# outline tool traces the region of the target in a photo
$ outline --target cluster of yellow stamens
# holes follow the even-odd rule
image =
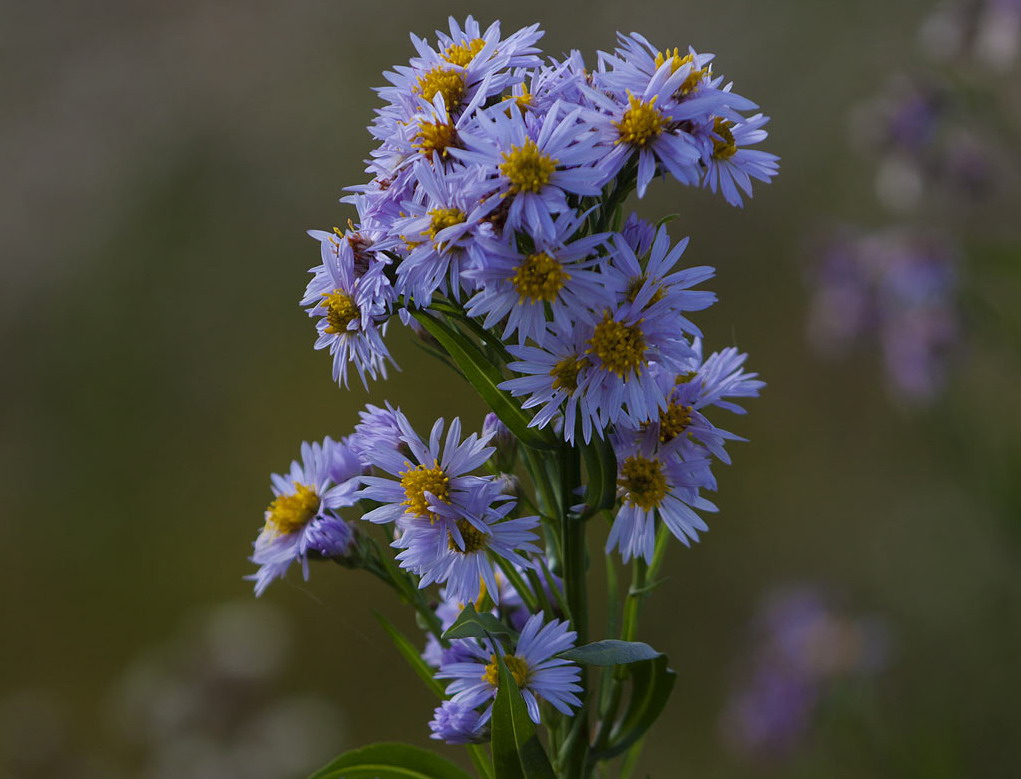
[[[622,464],[617,484],[626,491],[625,500],[629,505],[635,505],[647,511],[659,506],[668,490],[662,463],[657,459],[650,459],[640,455],[634,455],[626,458]]]
[[[540,151],[536,143],[530,137],[520,146],[512,146],[511,151],[502,153],[503,162],[500,166],[500,171],[510,182],[511,192],[530,192],[537,193],[549,183],[558,161]]]
[[[665,52],[658,52],[653,60],[657,69],[669,60],[672,74],[686,65],[694,64],[695,60],[693,54],[680,55],[679,49],[675,47],[673,51],[669,49]],[[708,76],[710,72],[709,67],[702,68],[693,67],[674,95],[681,97],[687,96],[695,89],[703,78]]]
[[[577,389],[577,377],[582,370],[591,364],[587,357],[565,357],[558,361],[548,374],[554,378],[551,386],[553,390],[564,389],[570,395]]]
[[[459,547],[452,533],[448,533],[448,546],[451,551],[463,554],[469,554],[485,549],[487,545],[487,535],[475,527],[464,519],[457,519],[456,524],[464,542],[464,550]]]
[[[448,62],[462,67],[466,67],[484,47],[486,42],[482,39],[478,38],[458,44],[452,44],[444,51],[443,58]]]
[[[412,467],[410,463],[406,463],[408,469],[401,473],[401,485],[404,490],[406,498],[401,504],[407,507],[406,513],[429,519],[434,523],[438,517],[430,510],[429,501],[425,493],[430,493],[436,499],[448,504],[450,499],[449,486],[450,479],[435,460],[433,466],[422,464]]]
[[[503,660],[519,688],[524,687],[529,680],[531,673],[528,665],[525,660],[515,655],[504,655]],[[493,654],[481,678],[494,687],[499,687],[499,668],[495,654]]]
[[[466,92],[466,85],[464,75],[459,71],[438,66],[424,73],[418,80],[413,91],[431,103],[437,94],[442,94],[447,111],[452,111],[459,106]]]
[[[556,300],[561,289],[571,277],[564,270],[559,261],[545,252],[530,253],[521,265],[517,267],[512,282],[519,296],[519,305],[527,300],[552,302]]]
[[[649,101],[642,101],[629,92],[628,98],[629,106],[619,122],[614,122],[619,134],[616,144],[625,143],[642,148],[661,134],[666,126],[666,120],[662,113],[655,107],[657,96],[652,97]]]
[[[502,102],[514,101],[522,112],[532,106],[533,102],[533,96],[526,83],[521,83],[522,93],[519,95],[507,95],[502,98]],[[510,114],[509,108],[507,113]]]
[[[320,499],[313,487],[299,483],[294,485],[295,493],[288,495],[281,495],[275,498],[268,507],[266,514],[266,527],[277,534],[289,534],[302,529],[316,514],[320,505]]]
[[[358,319],[360,315],[359,309],[353,298],[342,290],[338,289],[328,293],[323,293],[324,302],[320,305],[326,306],[326,313],[327,327],[323,329],[325,333],[334,334],[346,333],[350,323]]]
[[[692,407],[670,401],[665,409],[660,411],[659,420],[660,431],[659,436],[660,441],[665,443],[670,441],[685,431],[691,422]]]
[[[736,153],[737,147],[734,136],[731,130],[733,123],[721,117],[715,117],[713,125],[713,133],[719,137],[713,138],[713,158],[727,160]]]
[[[646,347],[644,335],[640,326],[641,321],[631,325],[613,319],[611,313],[607,311],[602,320],[596,325],[593,335],[588,342],[590,348],[586,351],[596,354],[601,361],[603,369],[614,373],[623,378],[632,371],[637,373],[640,367],[646,364],[645,355]]]
[[[467,217],[464,211],[453,207],[451,208],[438,208],[429,210],[428,214],[430,218],[430,227],[421,234],[427,236],[434,241],[438,233],[447,228],[455,225],[464,223]],[[437,243],[437,248],[442,250],[445,244]]]
[[[454,125],[450,122],[427,122],[419,119],[419,130],[413,138],[413,147],[417,149],[431,161],[434,153],[438,153],[441,157],[445,158],[449,156],[448,148],[456,145],[457,133]]]
[[[640,292],[647,281],[648,277],[644,275],[632,277],[629,281],[625,292],[626,298],[629,302],[634,302]],[[647,304],[650,306],[662,300],[666,293],[661,284],[656,289]]]

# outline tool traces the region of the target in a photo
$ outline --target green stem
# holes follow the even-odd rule
[[[568,605],[573,626],[577,634],[577,645],[588,643],[588,617],[586,539],[586,524],[569,510],[575,499],[574,491],[580,482],[580,463],[578,450],[574,447],[560,449],[559,465],[560,485],[559,499],[561,536],[563,540],[563,559],[565,597]],[[562,753],[566,751],[565,762],[565,775],[570,779],[584,777],[588,760],[588,714],[587,703],[589,684],[587,668],[582,667],[580,680],[582,705],[576,714],[569,733],[561,749]]]
[[[538,598],[513,564],[506,560],[495,555],[491,555],[491,558],[495,560],[511,584],[522,598],[529,611],[533,613],[539,610]]]

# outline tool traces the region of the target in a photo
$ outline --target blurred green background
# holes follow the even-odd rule
[[[1013,777],[1020,771],[1021,547],[994,488],[1018,470],[995,454],[1019,427],[1017,355],[974,347],[941,404],[924,411],[890,401],[874,354],[825,365],[809,352],[805,339],[805,239],[829,219],[877,219],[867,166],[849,150],[848,110],[914,57],[913,40],[928,3],[764,1],[483,3],[187,0],[173,4],[6,2],[0,27],[0,227],[2,231],[0,469],[4,480],[0,544],[0,695],[56,701],[53,747],[75,770],[34,774],[10,723],[0,743],[0,777],[63,776],[107,775],[146,776],[136,749],[122,747],[109,716],[111,691],[139,656],[187,631],[197,612],[251,598],[247,557],[269,498],[268,473],[285,469],[303,441],[348,433],[362,404],[390,399],[422,427],[441,414],[479,426],[485,409],[397,328],[390,342],[402,370],[386,382],[344,392],[331,383],[328,357],[312,350],[313,329],[296,304],[319,249],[303,231],[343,224],[353,211],[336,203],[343,186],[361,182],[370,140],[365,131],[384,69],[411,56],[408,32],[429,35],[451,15],[501,19],[506,31],[538,20],[551,55],[577,47],[591,60],[621,31],[641,30],[659,44],[715,51],[719,68],[772,116],[768,149],[782,156],[781,176],[739,211],[706,193],[658,183],[640,209],[648,217],[679,211],[673,233],[692,235],[687,261],[716,265],[719,304],[698,318],[711,349],[736,344],[770,385],[746,416],[723,425],[752,440],[732,447],[735,464],[719,470],[719,512],[700,546],[672,550],[667,580],[646,607],[643,638],[669,654],[680,677],[665,717],[649,739],[640,770],[658,777]],[[850,611],[882,620],[890,649],[886,671],[851,688],[852,705],[783,758],[751,759],[729,749],[719,723],[748,648],[747,626],[764,592],[805,581],[835,592]],[[370,614],[373,607],[411,624],[374,580],[343,570],[317,566],[308,585],[295,575],[266,594],[293,646],[279,689],[312,691],[335,704],[338,725],[295,774],[348,747],[380,739],[427,743],[430,696],[404,667]],[[992,204],[987,229],[994,232],[1021,203]]]

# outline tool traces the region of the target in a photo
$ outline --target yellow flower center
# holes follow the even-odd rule
[[[588,351],[596,354],[601,359],[603,369],[615,373],[622,378],[631,371],[636,371],[647,362],[644,357],[646,349],[645,340],[639,323],[630,325],[614,320],[608,310],[602,321],[596,325],[592,338],[588,342],[591,347]]]
[[[571,395],[577,388],[577,379],[579,372],[590,365],[588,358],[584,357],[567,357],[558,361],[548,374],[554,378],[552,389],[564,389]]]
[[[733,156],[736,152],[737,148],[734,136],[731,130],[733,123],[720,117],[715,117],[713,125],[713,133],[719,137],[713,139],[713,158],[725,160]]]
[[[455,144],[457,136],[454,124],[447,122],[427,122],[419,119],[419,130],[413,140],[413,147],[418,149],[420,153],[424,155],[431,160],[434,153],[439,153],[441,157],[446,158],[449,154],[447,149]]]
[[[448,533],[448,548],[452,551],[466,555],[472,553],[485,549],[487,545],[487,535],[475,527],[464,519],[458,519],[456,523],[464,542],[464,548],[463,550],[458,546],[452,533]]]
[[[647,275],[643,275],[632,277],[629,281],[625,292],[626,298],[629,302],[634,302],[647,280]],[[651,297],[647,305],[650,306],[662,300],[665,295],[663,287],[659,286]]]
[[[429,509],[429,500],[424,493],[431,493],[436,499],[448,504],[450,498],[449,487],[449,478],[435,460],[432,467],[422,464],[411,467],[401,473],[401,485],[404,490],[406,498],[401,504],[407,507],[406,513],[429,519],[433,523],[437,519],[436,514]]]
[[[677,48],[664,52],[658,52],[654,60],[657,69],[669,60],[672,74],[684,66],[694,62],[694,57],[690,53],[682,56]],[[690,94],[704,77],[708,76],[710,71],[708,67],[700,69],[693,67],[675,94],[682,97]]]
[[[666,409],[661,410],[659,418],[660,429],[659,438],[661,442],[667,443],[684,432],[690,424],[692,407],[670,401]]]
[[[616,483],[626,491],[625,500],[631,505],[636,505],[647,511],[658,506],[668,491],[662,463],[656,459],[650,459],[637,454],[625,459],[621,467],[621,474]]]
[[[294,484],[295,492],[289,495],[281,495],[275,498],[268,507],[266,514],[266,527],[279,534],[289,534],[302,529],[316,514],[320,505],[320,499],[313,487],[302,484]]]
[[[512,282],[519,296],[519,304],[523,304],[526,299],[551,302],[555,300],[566,281],[572,278],[563,269],[559,261],[544,252],[528,254],[523,263],[517,267]]]
[[[430,218],[430,225],[428,229],[421,233],[435,242],[436,237],[439,232],[449,227],[466,222],[467,215],[459,209],[455,208],[438,208],[427,211]],[[438,243],[436,248],[443,249],[444,244]]]
[[[466,91],[466,85],[464,75],[459,71],[438,66],[421,75],[413,90],[431,103],[437,94],[442,94],[447,111],[452,111],[460,105]]]
[[[444,59],[451,63],[465,68],[485,46],[485,40],[477,38],[470,41],[458,44],[453,44],[446,49],[443,55]]]
[[[675,385],[678,385],[688,383],[692,380],[697,376],[697,371],[689,371],[675,377]]]
[[[663,114],[654,106],[658,96],[654,96],[651,100],[644,102],[629,93],[629,107],[624,113],[620,122],[613,122],[618,129],[619,136],[615,144],[625,143],[639,147],[644,147],[663,132],[666,125],[666,121]]]
[[[504,655],[503,660],[519,688],[524,687],[530,679],[530,670],[526,661],[514,655]],[[490,662],[486,667],[482,679],[494,687],[499,687],[499,667],[494,653],[490,658]]]
[[[504,162],[500,166],[501,173],[510,180],[511,192],[539,192],[549,181],[556,168],[557,160],[541,152],[533,139],[527,139],[522,146],[511,146],[511,152],[502,154]]]
[[[326,308],[327,327],[323,331],[332,334],[347,333],[349,324],[359,318],[360,314],[358,307],[351,296],[345,292],[339,289],[329,293],[322,294],[324,300],[323,304]]]
[[[502,102],[514,101],[522,112],[532,106],[533,102],[533,96],[530,92],[527,84],[522,82],[522,94],[518,95],[507,95],[502,98]],[[510,114],[509,108],[506,113]]]

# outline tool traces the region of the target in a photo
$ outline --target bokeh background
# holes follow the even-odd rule
[[[642,31],[658,43],[714,51],[720,68],[773,117],[768,149],[782,156],[782,175],[739,212],[706,193],[658,183],[640,207],[648,217],[678,211],[674,232],[693,236],[687,259],[717,266],[720,303],[698,318],[713,348],[737,344],[770,386],[730,428],[751,440],[733,448],[735,464],[720,474],[719,513],[700,546],[672,550],[668,577],[646,607],[643,638],[669,654],[680,676],[666,715],[649,739],[638,773],[662,777],[1013,777],[1021,764],[1021,535],[1018,531],[1019,352],[993,322],[961,352],[943,397],[925,406],[891,396],[875,353],[822,362],[806,343],[806,271],[817,231],[843,219],[881,226],[868,159],[853,150],[850,111],[918,57],[914,41],[931,2],[773,0],[467,3],[226,0],[156,4],[3,1],[0,28],[0,346],[3,356],[0,401],[0,777],[298,777],[343,749],[378,739],[427,744],[430,697],[389,645],[370,609],[412,626],[377,582],[345,570],[317,566],[309,584],[294,575],[253,604],[247,558],[269,497],[268,473],[285,469],[302,441],[347,434],[364,402],[390,399],[423,426],[442,413],[480,426],[484,408],[400,331],[393,331],[392,348],[403,370],[384,383],[344,392],[331,383],[328,357],[312,350],[312,326],[296,304],[319,248],[303,231],[345,223],[353,211],[336,203],[343,186],[361,182],[374,95],[384,69],[410,56],[409,30],[427,36],[451,14],[503,19],[506,31],[538,20],[549,53],[611,47],[615,30]],[[733,725],[734,697],[755,674],[762,608],[792,590],[825,601],[823,652],[848,673],[835,673],[797,738],[777,748],[743,747]],[[983,205],[979,231],[1004,245],[1017,236],[1018,190],[1004,187]],[[996,272],[974,272],[973,286],[1016,315],[1019,257],[1010,253]],[[1017,170],[1018,145],[996,163]],[[1009,78],[991,90],[1017,90]]]

